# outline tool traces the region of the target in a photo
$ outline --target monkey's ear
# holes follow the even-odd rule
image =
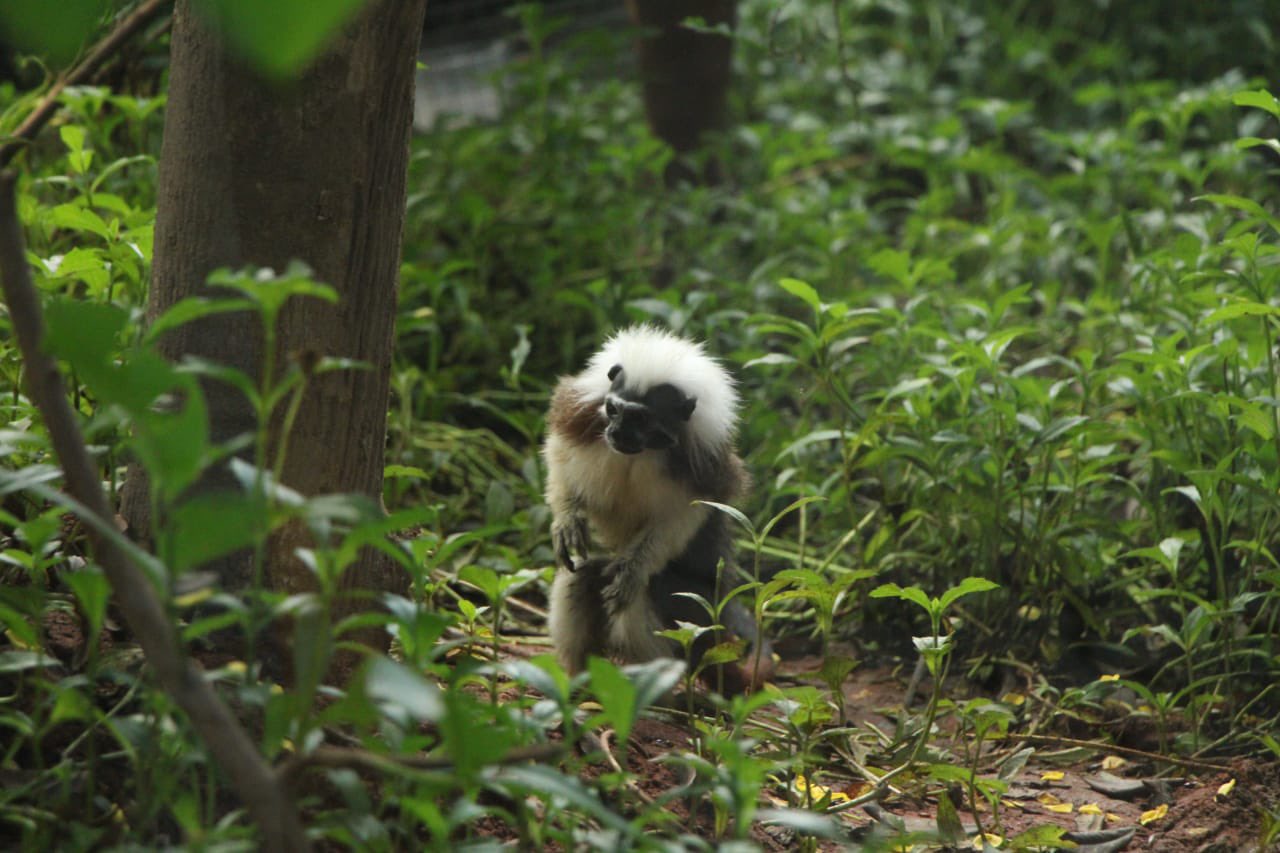
[[[688,421],[690,418],[696,407],[696,397],[689,397],[684,402],[679,410],[682,416],[683,420]]]
[[[622,372],[623,368],[621,364],[614,364],[609,370],[607,375],[609,380],[612,382]]]

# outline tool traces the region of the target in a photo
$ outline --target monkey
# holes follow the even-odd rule
[[[552,542],[557,569],[550,595],[548,627],[560,663],[570,674],[583,670],[589,655],[612,656],[627,662],[644,662],[660,656],[680,656],[679,645],[654,633],[682,621],[708,627],[710,617],[700,603],[677,593],[695,593],[714,603],[725,590],[717,588],[718,567],[723,559],[722,586],[731,587],[736,571],[726,515],[695,500],[730,503],[743,495],[749,479],[734,447],[739,399],[733,379],[699,344],[649,324],[627,328],[610,337],[579,374],[561,378],[553,391],[543,452],[546,465],[546,499],[552,511]],[[771,664],[771,657],[748,610],[734,599],[721,611],[722,626],[756,649],[743,657]],[[742,693],[762,676],[726,666],[719,675],[728,693]],[[706,633],[694,645],[695,664],[714,640]],[[593,541],[605,554],[591,555]]]

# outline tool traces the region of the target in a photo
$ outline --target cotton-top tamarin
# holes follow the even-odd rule
[[[553,513],[552,538],[558,569],[551,591],[549,629],[560,663],[571,673],[582,670],[589,654],[609,655],[634,663],[664,655],[683,657],[679,647],[654,633],[681,621],[707,625],[711,618],[699,603],[676,592],[693,592],[715,602],[718,563],[724,559],[723,586],[736,586],[731,537],[724,514],[694,500],[730,503],[743,493],[748,481],[734,445],[738,399],[732,378],[700,345],[652,326],[635,326],[611,336],[579,375],[561,378],[552,396],[544,454],[547,466],[546,497]],[[722,611],[721,624],[749,644],[761,642],[751,614],[734,599]],[[741,666],[724,669],[725,690],[739,693],[755,680]],[[743,662],[770,661],[767,647],[744,654]],[[693,649],[698,658],[712,642],[706,635]]]

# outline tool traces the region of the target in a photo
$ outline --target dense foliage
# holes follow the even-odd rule
[[[1279,216],[1273,210],[1280,102],[1265,92],[1275,29],[1264,2],[1185,6],[1193,25],[1153,3],[747,3],[741,8],[735,71],[735,129],[713,147],[733,177],[716,187],[664,187],[667,153],[646,131],[633,81],[595,74],[603,58],[626,51],[624,35],[594,33],[557,41],[557,24],[531,6],[520,14],[528,51],[499,81],[506,109],[498,122],[439,128],[414,140],[385,499],[394,523],[330,502],[299,509],[250,472],[244,479],[277,507],[272,518],[305,517],[335,544],[315,557],[318,575],[339,571],[350,549],[412,524],[392,551],[414,578],[412,597],[385,601],[396,648],[351,688],[280,691],[260,679],[252,661],[219,661],[216,671],[275,759],[335,742],[391,759],[433,750],[448,763],[331,769],[306,793],[314,827],[335,843],[389,847],[497,835],[533,846],[706,844],[672,819],[669,803],[707,800],[716,837],[749,839],[762,788],[797,808],[769,815],[801,832],[834,832],[799,812],[825,795],[802,778],[857,776],[843,755],[884,770],[904,759],[919,785],[956,780],[938,767],[967,766],[969,791],[996,801],[1000,778],[931,738],[942,715],[978,738],[1019,724],[1020,706],[948,703],[939,677],[921,714],[906,714],[891,737],[843,726],[840,683],[855,661],[922,655],[933,673],[963,673],[988,686],[1013,667],[1033,671],[1029,687],[1057,719],[1091,722],[1112,699],[1157,720],[1163,749],[1189,756],[1280,753],[1276,724],[1280,605]],[[682,677],[665,663],[622,674],[602,661],[582,680],[600,704],[576,717],[570,683],[540,651],[540,603],[551,565],[537,445],[549,387],[611,327],[653,320],[704,339],[735,368],[747,403],[739,442],[757,484],[744,509],[743,563],[762,572],[750,595],[785,652],[821,654],[825,666],[807,683],[724,704],[722,717],[689,717],[690,747],[669,756],[691,781],[659,798],[636,797],[626,769],[568,751],[549,764],[494,764],[517,749],[610,726],[623,743],[638,713]],[[47,846],[176,842],[248,846],[251,831],[186,725],[116,637],[101,576],[85,561],[7,330],[0,348],[3,562],[0,566],[0,710],[1,838]],[[59,124],[25,155],[20,201],[34,275],[51,304],[102,308],[50,310],[58,352],[75,370],[68,385],[113,489],[145,417],[76,359],[140,364],[162,98],[83,87],[66,95]],[[182,595],[185,576],[164,578],[191,640],[227,623]],[[269,613],[217,594],[231,621],[304,613],[304,597],[256,596]],[[153,465],[207,464],[214,452],[185,432]],[[211,549],[194,525],[164,563],[173,574]],[[31,96],[0,89],[0,128],[11,129],[31,108]],[[90,639],[65,649],[54,642],[69,622]],[[281,292],[316,294],[314,284],[285,275]],[[298,619],[310,639],[329,628]],[[106,330],[87,345],[75,328]]]

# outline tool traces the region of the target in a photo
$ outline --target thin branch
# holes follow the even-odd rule
[[[1136,758],[1183,767],[1190,769],[1211,772],[1230,772],[1230,768],[1220,764],[1168,755],[1112,744],[1052,735],[1024,734],[1018,735],[1010,735],[1010,740],[1015,740],[1077,748],[1086,748]]]
[[[184,712],[260,828],[264,850],[309,850],[305,831],[293,801],[198,666],[185,655],[169,615],[148,578],[119,545],[88,524],[86,533],[126,620],[161,684]],[[25,363],[29,395],[42,417],[65,476],[66,488],[100,524],[109,524],[113,518],[97,468],[88,454],[75,416],[64,394],[62,380],[54,359],[42,350],[44,323],[37,293],[32,283],[15,202],[15,176],[9,171],[0,176],[0,283],[8,308],[12,327]]]
[[[4,168],[30,142],[49,120],[56,110],[58,98],[66,87],[86,82],[106,60],[110,58],[139,30],[146,26],[172,0],[146,0],[120,22],[115,29],[94,45],[79,63],[58,78],[36,107],[0,148],[0,168]]]
[[[321,747],[311,752],[290,758],[281,764],[277,772],[281,783],[292,785],[303,771],[310,768],[338,768],[373,771],[381,773],[398,773],[406,771],[429,771],[452,770],[456,763],[451,759],[433,756],[400,756],[374,753],[361,748]],[[489,764],[495,766],[556,759],[565,751],[564,744],[546,743],[514,749]]]

